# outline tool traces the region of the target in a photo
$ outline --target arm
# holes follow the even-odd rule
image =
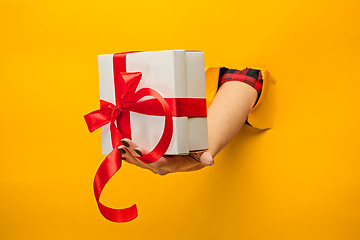
[[[208,152],[214,157],[223,149],[238,132],[242,127],[257,98],[258,92],[252,87],[245,83],[237,81],[229,81],[222,84],[208,110],[208,125],[209,147]]]

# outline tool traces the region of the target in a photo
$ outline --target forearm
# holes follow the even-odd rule
[[[243,82],[235,81],[229,81],[222,84],[208,110],[208,128],[209,148],[208,152],[214,157],[223,149],[238,132],[242,127],[257,98],[258,93],[253,87]]]

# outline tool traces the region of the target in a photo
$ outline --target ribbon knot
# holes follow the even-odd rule
[[[115,123],[115,121],[121,117],[122,112],[126,111],[129,112],[132,107],[132,106],[136,105],[136,103],[130,102],[125,102],[121,101],[121,103],[117,102],[117,103],[113,108],[110,115],[111,115],[111,122],[114,123]],[[120,131],[119,127],[118,125],[118,128]]]
[[[120,107],[116,106],[115,109],[114,107],[111,113],[111,122],[113,122],[113,123],[120,117],[121,113],[123,110],[121,106]]]

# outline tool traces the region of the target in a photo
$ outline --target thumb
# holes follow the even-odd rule
[[[211,166],[214,164],[214,160],[212,156],[209,152],[204,152],[200,157],[200,163],[201,161],[204,165]]]

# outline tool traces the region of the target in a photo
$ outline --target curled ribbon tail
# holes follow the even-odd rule
[[[111,221],[120,223],[121,222],[128,222],[134,219],[138,216],[136,204],[135,204],[128,208],[120,209],[116,209],[108,207],[104,205],[100,202],[100,196],[105,186],[114,174],[121,168],[122,162],[122,155],[115,147],[110,154],[106,157],[96,172],[93,185],[95,197],[100,211],[103,216],[107,219]]]

